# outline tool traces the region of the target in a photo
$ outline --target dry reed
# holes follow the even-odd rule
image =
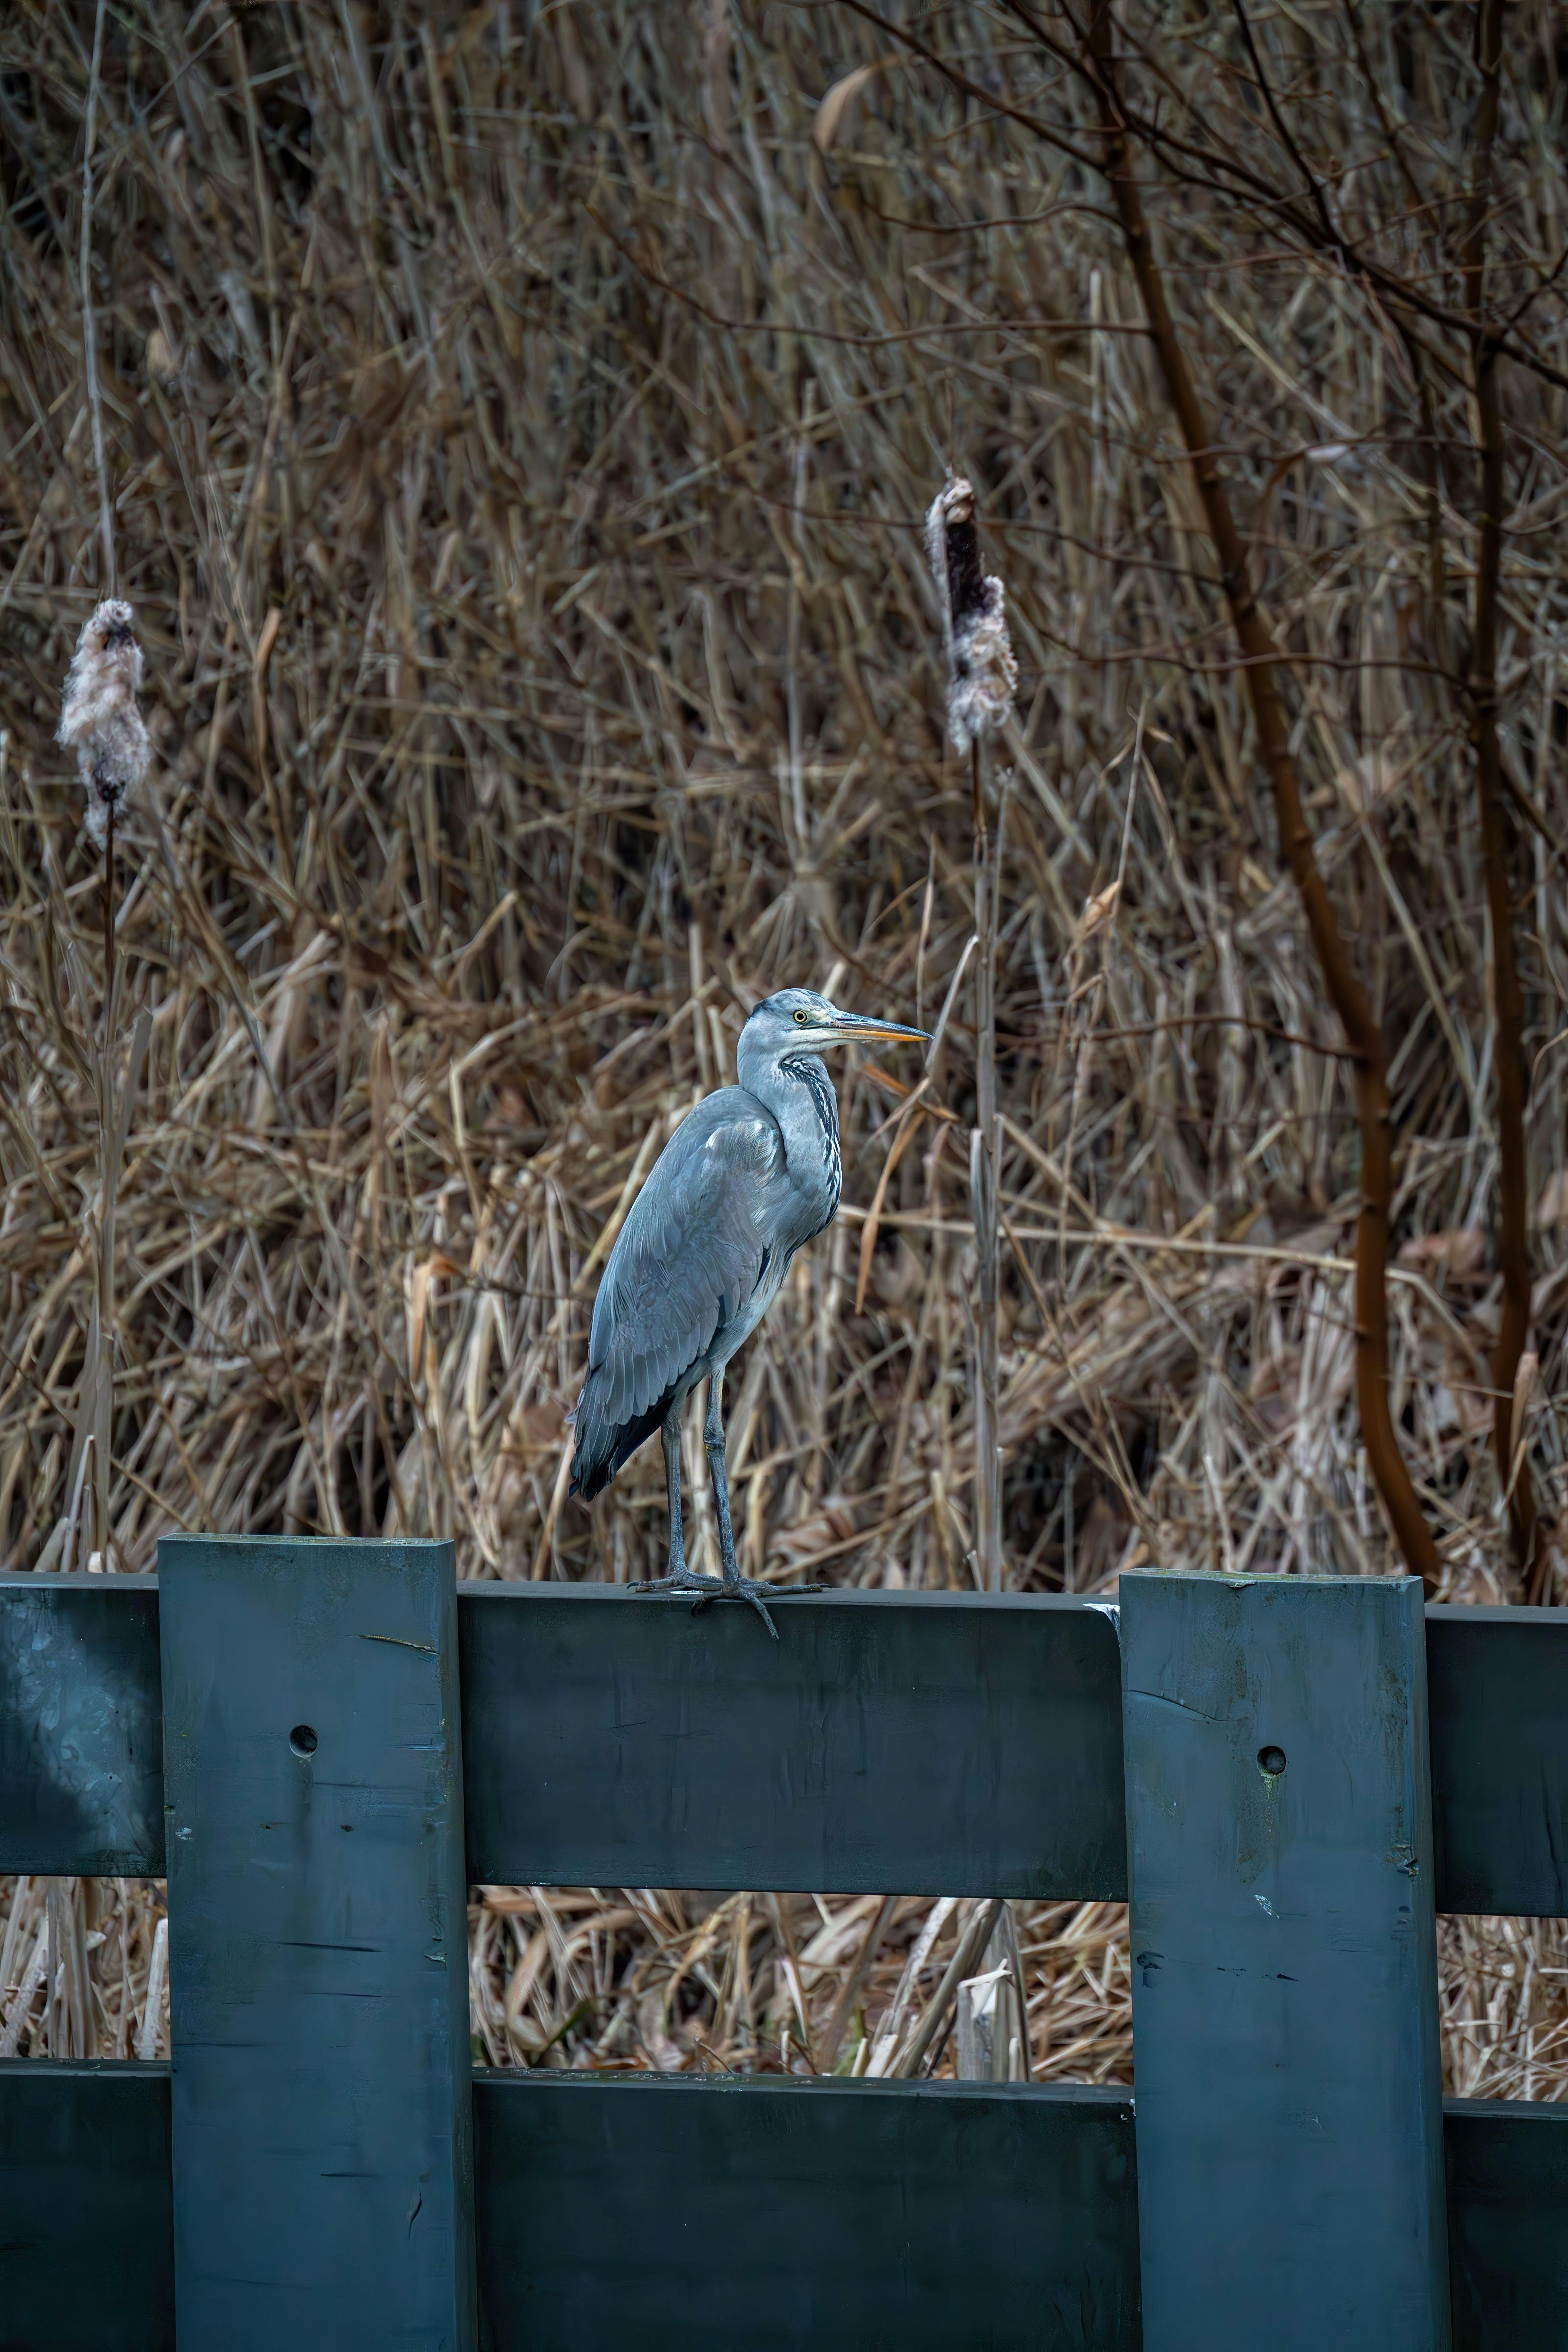
[[[606,1224],[697,1090],[722,1081],[744,1009],[761,991],[804,980],[945,1031],[931,1083],[911,1108],[902,1080],[868,1061],[843,1082],[847,1200],[747,1353],[731,1417],[731,1477],[743,1568],[915,1589],[962,1582],[974,1543],[966,1153],[974,1078],[961,969],[973,921],[969,781],[945,764],[938,628],[921,515],[951,461],[1004,560],[1022,688],[994,771],[1012,778],[996,877],[1003,1542],[1008,1582],[1107,1588],[1147,1559],[1269,1573],[1382,1572],[1396,1563],[1359,1443],[1348,1253],[1357,1210],[1354,1102],[1276,836],[1204,524],[1101,184],[1022,119],[1047,112],[1093,149],[1092,110],[983,8],[922,23],[970,96],[887,38],[862,10],[297,6],[205,14],[19,0],[0,23],[0,1555],[37,1565],[66,1522],[90,1360],[94,1206],[103,1160],[89,1055],[101,996],[97,872],[51,736],[112,513],[116,592],[134,602],[147,653],[153,750],[142,802],[116,823],[126,1003],[149,1014],[145,1075],[130,1113],[112,1271],[118,1371],[104,1502],[116,1565],[150,1569],[160,1529],[450,1533],[465,1574],[627,1580],[658,1571],[663,1495],[655,1450],[589,1512],[567,1501],[570,1405]],[[1251,559],[1287,656],[1292,749],[1336,912],[1393,1047],[1394,1418],[1453,1600],[1519,1598],[1492,1454],[1489,1361],[1501,1299],[1484,887],[1467,739],[1442,672],[1479,560],[1477,475],[1464,383],[1408,362],[1331,257],[1245,231],[1200,175],[1165,180],[1157,227]],[[931,1907],[900,1903],[853,1987],[866,1906],[762,1895],[489,1891],[475,1914],[475,2032],[504,2062],[730,2064],[826,2061],[875,2029]],[[1501,368],[1512,440],[1500,558],[1498,744],[1512,822],[1526,1045],[1536,1369],[1517,1412],[1536,1503],[1551,1527],[1567,1504],[1563,744],[1568,740],[1562,394],[1510,361]],[[1460,186],[1476,72],[1446,15],[1305,8],[1257,29],[1280,86],[1305,89],[1352,205],[1400,170]],[[1457,2085],[1564,2092],[1560,1929],[1467,1921],[1443,1930],[1449,2074]],[[141,2046],[158,1901],[152,1891],[64,1884],[17,2045]],[[1503,285],[1526,291],[1568,223],[1560,55],[1544,0],[1510,10],[1489,234]],[[1112,1908],[1022,1908],[1036,2071],[1115,2080],[1129,2064],[1123,1922]],[[1244,63],[1233,10],[1200,9],[1164,44],[1177,95],[1194,92],[1215,123],[1244,124]],[[48,1902],[35,1885],[9,1901],[5,1981],[26,1982]],[[1518,331],[1562,357],[1563,285],[1541,293]],[[919,2011],[968,1916],[951,1914],[910,1990]],[[82,235],[83,125],[95,86],[90,235]],[[96,326],[96,394],[84,382],[79,262]],[[101,511],[90,412],[100,402],[109,479]],[[1130,37],[1163,37],[1162,12],[1133,7]]]

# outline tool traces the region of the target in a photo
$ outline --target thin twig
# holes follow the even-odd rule
[[[84,362],[89,404],[100,505],[100,530],[102,567],[101,596],[113,597],[116,593],[115,545],[104,434],[102,399],[98,370],[91,274],[91,232],[93,193],[93,159],[107,5],[107,0],[98,0],[85,115],[79,271]]]

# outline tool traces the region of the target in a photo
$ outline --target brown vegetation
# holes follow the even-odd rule
[[[1022,670],[1016,724],[992,745],[1004,1547],[1011,1583],[1102,1589],[1142,1559],[1270,1573],[1384,1572],[1400,1564],[1357,1413],[1367,1039],[1332,1017],[1274,804],[1279,747],[1192,472],[1102,171],[1104,136],[1080,23],[1017,7],[919,17],[774,1],[198,12],[17,0],[0,23],[0,1559],[58,1564],[77,1433],[108,1391],[89,1368],[109,1182],[100,1102],[132,1094],[114,1232],[109,1566],[151,1567],[160,1529],[450,1533],[465,1574],[620,1580],[658,1570],[664,1509],[656,1449],[584,1512],[564,1496],[587,1308],[607,1227],[696,1091],[721,1081],[758,992],[788,982],[936,1027],[945,1045],[919,1103],[873,1063],[843,1074],[847,1207],[739,1366],[730,1426],[742,1568],[926,1587],[965,1580],[974,1549],[971,777],[945,752],[939,626],[921,516],[949,465],[974,481]],[[1509,10],[1485,175],[1471,11],[1309,7],[1242,23],[1234,7],[1123,17],[1128,100],[1194,152],[1139,138],[1142,205],[1265,625],[1280,722],[1329,921],[1386,1050],[1388,1423],[1448,1599],[1562,1598],[1564,57],[1545,0]],[[854,1958],[805,1961],[820,1913],[694,1897],[486,1897],[477,1919],[476,2031],[510,2058],[745,2061],[749,2026],[776,2052],[795,1956],[825,2041]],[[113,1087],[98,1071],[102,880],[68,765],[52,743],[69,649],[106,591],[105,534],[143,639],[154,761],[114,829],[123,1014]],[[1444,1930],[1454,2049],[1496,2043],[1481,2088],[1560,2091],[1565,1977],[1556,1929]],[[1113,2075],[1125,2063],[1125,1974],[1110,1914],[1019,1916],[1038,2064]],[[147,1893],[56,1898],[84,1926],[88,2039],[132,2032],[156,1913]],[[1239,170],[1294,168],[1260,87],[1275,93],[1357,259]],[[863,1980],[873,2025],[929,1906],[900,1907]],[[1496,331],[1466,341],[1484,228],[1486,313]],[[101,23],[89,220],[83,128]]]

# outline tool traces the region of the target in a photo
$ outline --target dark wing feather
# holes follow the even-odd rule
[[[784,1169],[783,1143],[776,1124],[752,1095],[731,1087],[700,1103],[673,1137],[636,1200],[613,1249],[596,1299],[591,1332],[588,1372],[575,1414],[576,1432],[571,1491],[590,1497],[605,1486],[630,1454],[658,1426],[681,1385],[703,1360],[719,1331],[737,1316],[762,1277],[768,1254],[768,1205]]]

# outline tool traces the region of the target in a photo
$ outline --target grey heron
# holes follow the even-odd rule
[[[798,1250],[830,1223],[840,1203],[841,1165],[837,1100],[821,1051],[856,1040],[924,1040],[922,1030],[842,1011],[815,991],[789,988],[759,1003],[742,1029],[737,1050],[738,1084],[701,1099],[669,1139],[626,1217],[605,1269],[592,1318],[587,1374],[577,1406],[571,1492],[589,1499],[600,1492],[657,1427],[662,1437],[669,1510],[669,1546],[666,1575],[630,1588],[636,1591],[691,1593],[694,1608],[716,1599],[752,1602],[777,1639],[766,1604],[781,1589],[742,1578],[735,1561],[721,1399],[726,1365],[770,1307]],[[705,1376],[710,1384],[703,1435],[717,1513],[722,1575],[698,1575],[685,1561],[681,1517],[680,1423],[687,1398]]]

